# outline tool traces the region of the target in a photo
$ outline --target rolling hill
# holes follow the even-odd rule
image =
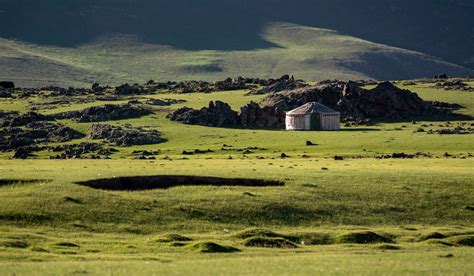
[[[288,73],[309,80],[320,80],[329,78],[350,79],[368,78],[381,79],[405,79],[431,76],[445,72],[451,75],[472,75],[474,66],[472,16],[474,6],[470,0],[440,1],[380,1],[368,0],[355,2],[346,0],[332,1],[323,0],[313,1],[306,0],[290,1],[277,0],[201,1],[100,0],[68,1],[49,0],[40,2],[28,0],[14,1],[0,0],[0,78],[14,80],[21,86],[44,85],[88,85],[95,81],[112,84],[127,82],[141,82],[149,80],[219,79],[240,75],[264,77],[275,77]]]

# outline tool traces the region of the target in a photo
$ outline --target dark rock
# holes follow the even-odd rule
[[[307,84],[300,80],[295,80],[293,76],[284,75],[279,79],[275,82],[268,86],[257,90],[254,90],[248,93],[248,95],[257,95],[280,92],[286,90],[291,90],[307,86]]]
[[[74,111],[61,113],[53,115],[54,118],[59,119],[75,119],[81,122],[101,122],[113,120],[118,120],[142,117],[153,113],[149,110],[141,107],[135,106],[129,104],[119,105],[112,105],[108,104],[108,105],[92,107],[87,108],[81,111]]]
[[[344,159],[344,157],[342,156],[334,156],[334,160],[341,161],[345,160]]]
[[[27,149],[22,147],[16,150],[12,157],[14,159],[27,159],[30,155],[31,157],[31,152]]]
[[[40,121],[50,121],[54,119],[50,116],[47,116],[33,112],[27,112],[29,113],[19,115],[14,113],[6,116],[0,119],[0,127],[14,127],[25,126],[30,123]]]
[[[169,118],[173,121],[181,122],[187,124],[209,126],[217,127],[237,125],[239,118],[237,112],[233,111],[228,104],[218,101],[214,102],[210,102],[209,107],[198,110],[193,109],[185,107],[177,110],[167,116]]]
[[[145,91],[143,87],[137,84],[130,85],[127,83],[126,83],[115,88],[115,94],[120,95],[138,95],[144,93]]]
[[[434,85],[435,88],[441,88],[448,91],[451,90],[459,91],[474,92],[474,87],[472,87],[460,80],[453,80],[451,81],[447,80],[445,81],[439,82]]]
[[[306,146],[315,146],[318,144],[314,144],[314,143],[310,141],[306,141]]]
[[[218,81],[214,83],[214,90],[217,91],[225,91],[240,90],[252,88],[245,81],[244,79],[240,78],[235,79],[229,78],[225,79],[227,80],[222,81]]]
[[[0,88],[5,89],[14,89],[15,87],[15,86],[14,82],[8,81],[1,81],[0,84]]]
[[[186,101],[186,100],[168,99],[150,99],[146,101],[146,104],[150,105],[159,106],[169,106],[174,104],[178,104],[185,103]]]
[[[139,145],[156,144],[161,143],[167,141],[162,138],[159,132],[155,130],[147,130],[128,128],[123,128],[106,124],[94,124],[91,128],[91,132],[86,138],[93,139],[104,139],[118,146],[125,146]]]

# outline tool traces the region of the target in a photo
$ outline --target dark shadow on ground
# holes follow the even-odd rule
[[[159,176],[145,176],[123,177],[104,179],[100,179],[74,183],[76,184],[96,189],[115,191],[134,191],[158,189],[166,189],[178,186],[231,186],[254,187],[283,186],[286,184],[279,181],[252,179],[224,178],[215,177],[201,176],[165,175]]]

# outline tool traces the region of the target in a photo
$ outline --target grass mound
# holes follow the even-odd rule
[[[194,251],[202,253],[229,253],[237,252],[241,251],[237,248],[230,246],[222,245],[212,242],[200,242],[193,244],[190,246]]]
[[[366,244],[377,243],[393,243],[393,239],[378,234],[374,232],[368,231],[364,231],[360,232],[352,232],[344,234],[341,235],[336,238],[336,242],[339,243]]]
[[[466,235],[462,236],[457,236],[451,237],[445,240],[455,245],[462,246],[474,246],[474,235]]]
[[[390,244],[384,244],[380,245],[376,247],[377,249],[386,250],[400,250],[401,248],[402,247]]]
[[[299,240],[299,238],[295,236],[285,235],[271,231],[272,230],[261,228],[254,228],[256,229],[251,229],[245,230],[234,235],[234,237],[241,239],[246,239],[254,237],[278,238],[281,238],[289,240],[295,242]]]
[[[29,245],[27,242],[18,240],[7,240],[3,241],[0,241],[0,246],[10,248],[19,248],[23,249],[29,247]]]
[[[426,240],[425,243],[432,245],[439,245],[453,247],[451,246],[456,246],[456,245],[445,240],[437,239],[428,239],[430,240]]]
[[[182,242],[192,241],[192,239],[188,237],[177,234],[167,234],[155,240],[158,242],[163,243]]]
[[[443,239],[447,237],[447,236],[438,232],[434,232],[424,235],[422,235],[419,239],[420,241],[424,241],[432,239]]]
[[[253,247],[276,248],[298,248],[298,246],[294,243],[286,239],[279,237],[274,238],[268,237],[252,237],[247,239],[243,242],[244,246]]]

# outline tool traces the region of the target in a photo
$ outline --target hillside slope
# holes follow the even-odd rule
[[[344,0],[240,0],[236,1],[208,0],[70,0],[66,1],[58,0],[0,0],[0,37],[21,40],[35,44],[73,47],[93,41],[99,37],[113,33],[119,33],[138,36],[140,40],[152,44],[169,45],[181,49],[204,50],[246,50],[268,48],[273,46],[259,36],[261,29],[270,22],[281,21],[307,26],[336,30],[341,33],[379,43],[420,52],[441,58],[447,61],[474,69],[474,35],[473,22],[474,4],[472,0],[419,0],[415,1],[403,0],[362,0],[358,1]]]
[[[199,79],[212,80],[223,79],[229,76],[276,77],[289,73],[307,80],[372,78],[377,79],[405,79],[423,77],[446,72],[452,75],[469,75],[474,71],[420,53],[387,46],[340,34],[334,31],[281,22],[269,24],[261,30],[261,39],[272,46],[267,48],[247,50],[188,50],[140,41],[136,36],[122,35],[104,36],[94,41],[75,47],[43,46],[17,42],[12,40],[0,39],[0,67],[2,71],[1,78],[15,80],[20,86],[50,85],[89,85],[95,81],[110,84],[129,82],[144,82],[150,80],[176,80]]]

